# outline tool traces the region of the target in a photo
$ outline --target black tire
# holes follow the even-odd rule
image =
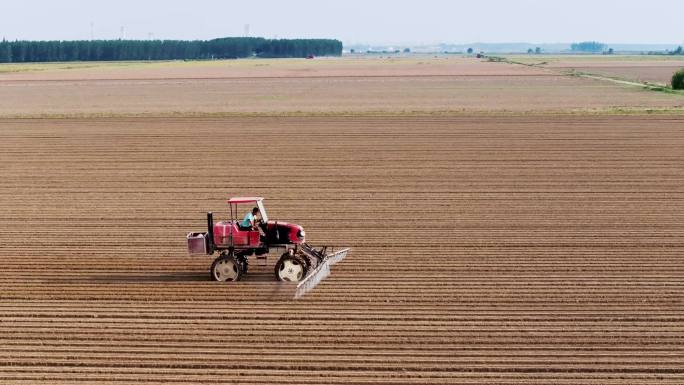
[[[294,255],[290,255],[289,253],[285,253],[280,258],[276,264],[274,270],[276,280],[281,281],[299,282],[307,276],[308,270],[307,264],[300,256]]]
[[[210,268],[210,276],[213,281],[228,282],[234,282],[240,280],[242,273],[242,268],[240,262],[238,262],[234,256],[225,254],[223,254],[215,259]]]
[[[244,251],[236,254],[236,259],[239,263],[241,268],[241,276],[247,274],[248,270],[248,256],[252,254],[248,251]]]

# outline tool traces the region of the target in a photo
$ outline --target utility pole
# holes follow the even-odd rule
[[[94,40],[94,22],[91,21],[90,24],[90,39],[91,41]]]

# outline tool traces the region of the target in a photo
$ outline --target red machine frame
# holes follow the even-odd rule
[[[187,233],[188,252],[192,255],[202,254],[211,255],[216,251],[220,252],[219,257],[215,259],[210,270],[211,278],[218,281],[237,281],[248,271],[248,256],[253,255],[266,264],[267,255],[271,249],[281,249],[285,250],[276,264],[274,272],[277,280],[298,282],[296,298],[309,291],[330,273],[330,266],[344,259],[349,249],[344,247],[336,251],[330,245],[317,249],[305,243],[305,231],[301,226],[285,222],[269,221],[263,202],[264,198],[258,197],[236,197],[228,200],[230,211],[230,220],[214,223],[213,212],[207,213],[207,233]],[[239,225],[238,208],[239,204],[255,204],[259,211],[258,229],[247,230],[241,229]]]

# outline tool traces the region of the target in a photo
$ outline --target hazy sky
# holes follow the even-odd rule
[[[298,37],[323,37],[338,38],[347,43],[418,43],[523,42],[544,43],[598,40],[609,43],[684,43],[684,0],[517,0],[440,1],[432,0],[403,1],[377,0],[339,0],[335,1],[313,0],[250,0],[234,1],[200,0],[187,1],[175,0],[62,0],[56,1],[20,0],[4,2],[0,8],[0,38],[15,39],[90,39],[92,22],[94,37],[98,39],[120,38],[123,25],[126,38],[197,39],[245,35],[245,25],[250,24],[250,36],[291,38]]]

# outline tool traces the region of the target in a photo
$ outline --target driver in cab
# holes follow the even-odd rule
[[[243,220],[239,223],[240,230],[247,231],[253,231],[258,230],[258,222],[260,218],[260,211],[258,207],[254,207],[251,211],[246,214]]]

